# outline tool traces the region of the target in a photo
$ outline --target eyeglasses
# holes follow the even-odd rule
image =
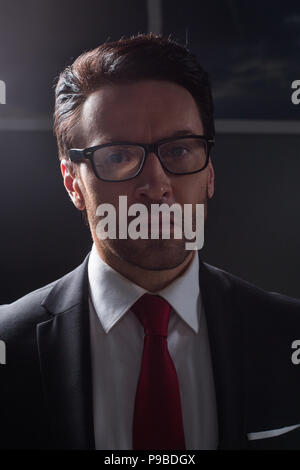
[[[126,181],[136,177],[141,172],[148,154],[153,152],[158,158],[164,170],[172,174],[179,175],[186,175],[196,173],[205,169],[209,160],[210,151],[215,142],[214,139],[203,135],[188,135],[175,138],[168,138],[152,144],[145,144],[129,142],[118,142],[105,144],[82,149],[70,149],[69,154],[70,160],[74,162],[78,162],[85,158],[90,160],[95,174],[100,180],[115,182]]]

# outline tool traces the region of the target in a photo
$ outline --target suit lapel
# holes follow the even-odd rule
[[[207,321],[215,384],[218,413],[219,435],[219,449],[244,448],[246,441],[244,418],[244,384],[243,375],[244,371],[243,348],[243,320],[235,308],[232,284],[223,272],[205,263],[200,260],[199,277],[201,294]]]
[[[88,255],[83,263],[74,271],[65,276],[57,282],[42,304],[52,315],[52,319],[37,325],[37,337],[42,375],[46,398],[48,402],[52,424],[53,439],[58,448],[84,449],[95,448],[93,427],[91,373],[89,328],[88,290],[87,267]]]

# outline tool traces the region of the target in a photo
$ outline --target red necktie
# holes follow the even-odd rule
[[[170,306],[164,299],[156,295],[144,294],[131,308],[142,324],[145,332],[144,345],[141,368],[136,394],[133,424],[133,450],[185,450],[185,443],[179,387],[176,370],[168,350],[167,339],[167,334],[170,311]]]

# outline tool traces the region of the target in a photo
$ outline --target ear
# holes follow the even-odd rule
[[[208,182],[207,191],[208,197],[211,199],[213,197],[214,193],[214,181],[215,177],[214,173],[214,169],[210,158],[209,157],[208,170]]]
[[[62,176],[64,181],[64,185],[73,203],[77,209],[81,211],[85,209],[85,204],[84,200],[79,184],[79,179],[75,172],[71,160],[62,159],[60,165]]]

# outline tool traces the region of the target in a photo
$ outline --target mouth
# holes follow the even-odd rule
[[[136,221],[135,225],[137,231],[148,235],[147,238],[150,239],[162,239],[160,238],[169,239],[173,239],[174,237],[177,239],[182,238],[183,229],[181,217],[177,216],[175,212],[170,212],[166,214],[160,211],[157,213],[153,213],[149,212],[146,214],[141,213],[134,216],[128,216],[127,221],[128,227],[132,221]]]
[[[160,236],[164,234],[168,234],[172,235],[174,232],[174,228],[175,226],[173,217],[164,221],[160,213],[159,218],[154,218],[154,220],[152,220],[150,216],[149,218],[144,221],[143,221],[141,225],[146,228],[149,234],[153,232],[159,234]]]

